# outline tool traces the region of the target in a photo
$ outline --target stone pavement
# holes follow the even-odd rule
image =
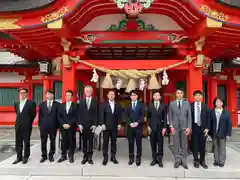
[[[128,166],[127,143],[126,139],[119,139],[118,144],[118,149],[117,158],[120,163],[115,165],[109,162],[107,166],[101,166],[102,156],[102,151],[95,151],[93,159],[94,161],[94,165],[81,165],[82,153],[78,152],[75,155],[75,163],[71,164],[67,161],[58,165],[56,161],[60,156],[60,151],[58,148],[55,158],[55,162],[51,163],[48,161],[42,164],[39,163],[40,157],[40,146],[39,141],[34,140],[35,145],[32,146],[31,151],[31,157],[28,164],[24,165],[20,164],[12,165],[12,161],[17,157],[14,155],[5,160],[0,163],[0,180],[67,180],[88,180],[86,179],[95,180],[113,180],[117,179],[132,180],[134,179],[139,180],[192,180],[203,179],[207,180],[216,179],[228,180],[233,179],[240,179],[240,152],[233,148],[231,148],[236,146],[230,144],[227,150],[227,161],[224,168],[214,167],[212,166],[213,160],[212,154],[207,154],[206,161],[209,166],[209,169],[205,170],[201,168],[197,169],[193,168],[191,154],[188,159],[189,170],[184,170],[181,166],[178,170],[173,168],[173,161],[172,154],[166,143],[164,148],[165,152],[164,159],[164,169],[157,167],[159,166],[152,167],[148,166],[151,160],[150,148],[148,139],[143,139],[143,161],[141,167],[132,166]]]

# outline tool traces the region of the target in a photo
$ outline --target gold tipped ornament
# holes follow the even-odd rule
[[[136,80],[131,78],[129,81],[125,91],[128,93],[131,92],[131,91],[136,89],[137,88],[137,84]]]
[[[103,81],[101,85],[102,88],[107,89],[113,89],[114,87],[111,76],[109,75],[111,74],[107,74]]]
[[[151,77],[149,81],[148,88],[150,90],[154,90],[162,88],[161,87],[160,83],[159,83],[155,74],[151,75]]]

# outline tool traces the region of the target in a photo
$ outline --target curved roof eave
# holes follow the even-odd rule
[[[37,27],[46,25],[54,22],[64,18],[72,13],[84,0],[64,0],[65,2],[55,10],[50,12],[48,12],[43,15],[33,16],[26,18],[22,18],[21,16],[17,17],[5,18],[7,17],[2,16],[0,19],[0,30],[9,30],[20,29],[35,28]]]

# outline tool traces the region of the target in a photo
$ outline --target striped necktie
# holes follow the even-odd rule
[[[201,113],[200,104],[198,101],[197,106],[197,125],[200,126],[201,124]]]

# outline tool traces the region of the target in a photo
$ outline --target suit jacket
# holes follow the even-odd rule
[[[58,120],[61,128],[64,124],[68,124],[72,127],[75,127],[75,125],[77,118],[77,104],[74,102],[72,102],[68,113],[66,111],[66,103],[60,104],[59,107],[58,116]]]
[[[91,102],[89,110],[87,107],[86,99],[84,99],[79,102],[78,112],[78,116],[77,123],[79,125],[83,125],[81,126],[89,128],[93,125],[97,126],[98,124],[98,110],[97,101],[95,99],[91,99]]]
[[[25,129],[30,129],[32,128],[32,124],[35,118],[36,114],[36,103],[33,101],[27,100],[23,108],[22,112],[20,112],[20,102],[18,102],[14,104],[14,108],[16,113],[16,118],[15,127],[16,129],[21,128],[24,130]]]
[[[110,101],[104,101],[100,106],[100,114],[99,112],[100,123],[98,124],[102,125],[106,125],[106,129],[109,130],[115,130],[120,123],[121,125],[122,119],[122,107],[117,103],[115,103],[114,111],[113,113],[109,102]]]
[[[54,101],[53,101],[50,113],[47,106],[47,101],[44,101],[44,102],[40,104],[39,109],[39,120],[38,124],[41,132],[42,131],[45,132],[56,131],[59,125],[58,120],[58,113],[60,104],[58,102]]]
[[[210,129],[211,124],[210,117],[210,111],[207,105],[206,105],[202,103],[201,104],[201,113],[200,115],[201,121],[200,125],[202,130],[208,129],[209,131]],[[195,122],[195,103],[193,103],[195,102],[191,103],[191,107],[192,119],[192,130],[193,128],[192,132],[194,133],[194,129],[198,126]]]
[[[147,115],[148,119],[148,122],[150,127],[152,131],[158,130],[163,128],[167,128],[167,118],[166,107],[165,105],[161,103],[159,106],[158,110],[155,108],[154,103],[151,103],[149,106]]]
[[[137,127],[140,127],[144,122],[145,106],[144,104],[138,101],[136,105],[135,110],[132,109],[132,103],[127,106],[126,111],[126,116],[128,124],[129,125],[134,122],[138,122],[140,126]]]
[[[169,125],[176,129],[185,130],[187,128],[192,128],[192,124],[191,109],[190,105],[187,101],[183,100],[182,101],[181,109],[179,111],[178,105],[176,100],[174,101],[172,101],[169,106],[168,116],[169,118]]]
[[[213,137],[225,138],[227,136],[231,136],[232,132],[232,123],[229,112],[228,111],[224,109],[221,114],[219,122],[218,131],[217,130],[217,120],[216,115],[215,108],[213,108],[210,113],[211,122],[211,126],[209,134]]]

